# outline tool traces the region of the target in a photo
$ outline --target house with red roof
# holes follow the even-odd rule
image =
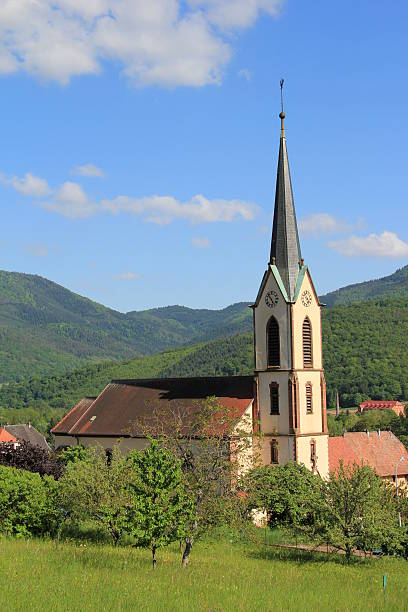
[[[249,425],[249,433],[252,433],[253,414],[255,386],[253,377],[248,376],[226,377],[173,378],[163,379],[127,380],[116,380],[107,385],[99,396],[82,398],[52,430],[55,440],[55,449],[79,444],[89,446],[97,443],[108,450],[118,443],[122,452],[143,448],[148,444],[145,429],[155,425],[158,415],[171,426],[174,422],[174,418],[180,419],[180,426],[186,437],[190,437],[198,414],[203,408],[208,397],[215,397],[218,404],[227,411],[233,421],[241,425],[246,421]],[[217,429],[217,433],[224,433]]]
[[[0,443],[13,442],[17,442],[17,438],[16,438],[11,434],[3,427],[0,427]]]
[[[341,462],[346,466],[352,466],[356,463],[360,465],[366,464],[373,468],[383,479],[393,482],[398,481],[398,486],[408,486],[408,451],[402,443],[391,431],[379,431],[370,432],[345,432],[343,436],[329,437],[329,466],[331,472],[337,472]]]
[[[360,404],[359,411],[361,413],[370,410],[389,410],[393,411],[396,415],[405,415],[405,406],[402,402],[393,400],[367,400]]]

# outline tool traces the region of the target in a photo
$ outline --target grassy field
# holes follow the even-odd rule
[[[347,567],[340,556],[327,559],[318,555],[290,553],[257,544],[232,543],[228,540],[198,544],[193,552],[190,566],[184,570],[180,564],[180,557],[176,545],[160,551],[157,570],[153,573],[149,552],[141,550],[88,544],[13,540],[2,539],[0,543],[0,610],[53,610],[57,611],[118,610],[183,610],[187,611],[278,610],[408,610],[406,580],[408,565],[404,560],[386,559],[360,560]],[[387,574],[387,596],[385,609],[382,590],[382,575]]]

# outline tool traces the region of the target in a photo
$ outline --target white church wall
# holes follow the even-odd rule
[[[258,388],[260,412],[260,425],[262,433],[268,434],[278,432],[282,434],[289,433],[289,393],[288,388],[289,372],[276,370],[269,372],[259,372],[258,377],[259,383]],[[279,415],[270,415],[271,404],[270,399],[270,384],[275,381],[279,386]]]

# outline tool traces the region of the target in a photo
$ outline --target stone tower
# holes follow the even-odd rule
[[[328,435],[326,413],[326,388],[322,359],[321,306],[309,271],[302,258],[298,233],[284,127],[285,113],[281,109],[281,131],[270,258],[253,309],[254,325],[255,373],[258,388],[259,424],[263,436],[262,459],[264,464],[275,463],[282,464],[294,460],[326,478],[328,474]]]

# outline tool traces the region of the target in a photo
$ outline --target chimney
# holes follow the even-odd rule
[[[381,435],[381,431],[382,430],[378,429],[378,434],[379,438]]]
[[[368,439],[370,435],[370,433],[368,429],[367,429],[366,428],[366,432]]]

